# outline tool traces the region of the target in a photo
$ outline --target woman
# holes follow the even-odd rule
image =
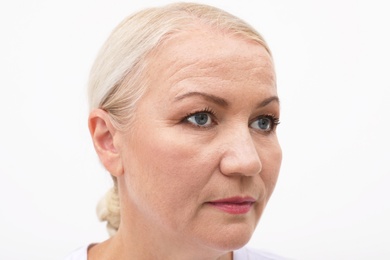
[[[89,85],[90,110],[89,127],[93,142],[99,158],[114,180],[114,186],[97,208],[99,217],[106,222],[111,238],[104,242],[83,248],[71,255],[69,259],[101,259],[248,259],[274,259],[264,253],[251,251],[242,247],[248,242],[269,199],[276,184],[282,157],[275,130],[279,120],[279,104],[276,86],[276,79],[271,54],[262,37],[251,27],[241,20],[221,10],[208,6],[189,3],[180,3],[157,8],[147,9],[125,19],[113,32],[103,47],[92,69]]]

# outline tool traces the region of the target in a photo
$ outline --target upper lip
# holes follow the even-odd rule
[[[236,197],[232,197],[220,199],[212,201],[209,202],[212,203],[233,203],[231,204],[238,203],[253,203],[257,200],[250,196],[234,196]]]

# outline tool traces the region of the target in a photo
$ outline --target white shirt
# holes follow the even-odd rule
[[[233,252],[233,260],[287,260],[287,258],[275,255],[274,254],[245,247],[244,247],[238,250],[234,251]],[[74,251],[69,255],[64,259],[66,260],[87,260],[87,254],[88,246],[84,246]]]

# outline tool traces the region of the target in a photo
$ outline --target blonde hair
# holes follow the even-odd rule
[[[107,112],[114,127],[120,130],[129,129],[136,104],[150,84],[144,74],[148,64],[147,55],[155,49],[166,39],[177,32],[189,30],[196,27],[198,23],[206,25],[210,28],[231,35],[236,35],[256,42],[265,47],[267,51],[271,53],[266,43],[261,35],[244,21],[220,9],[207,5],[191,3],[176,3],[161,7],[145,9],[126,18],[115,28],[101,49],[91,70],[88,89],[90,109],[101,108]],[[114,234],[119,227],[120,221],[120,205],[116,180],[114,176],[114,186],[99,203],[97,209],[98,216],[101,221],[107,221],[107,227],[110,235]]]

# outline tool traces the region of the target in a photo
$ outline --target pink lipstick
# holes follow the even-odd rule
[[[250,197],[230,197],[232,198],[227,198],[208,202],[210,205],[218,209],[231,214],[243,214],[248,213],[251,209],[256,200],[254,198]]]

